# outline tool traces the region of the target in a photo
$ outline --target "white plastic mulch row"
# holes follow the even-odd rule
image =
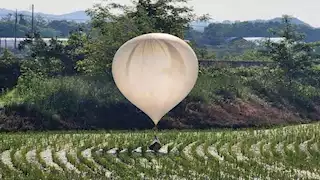
[[[291,174],[292,174],[293,171],[295,175],[301,178],[314,179],[320,179],[320,175],[309,171],[297,169],[292,169],[290,170],[281,163],[279,163],[276,165],[270,165],[262,162],[258,160],[256,160],[257,163],[261,165],[266,169],[271,172],[279,172]],[[275,148],[277,152],[283,154],[281,155],[285,155],[285,153],[283,147],[284,147],[283,143],[279,142],[275,147]],[[263,145],[263,147],[264,151],[269,152],[270,152],[270,155],[272,155],[271,147],[271,143],[267,143]],[[256,155],[261,155],[260,149],[258,148],[256,148]],[[259,156],[256,157],[259,158]],[[294,146],[293,144],[292,146]]]
[[[307,155],[307,158],[310,158],[311,156],[310,152],[308,150],[308,143],[314,140],[314,137],[312,137],[312,138],[303,142],[299,144],[299,149]]]
[[[17,171],[18,171],[14,166],[12,162],[11,155],[10,156],[12,149],[8,149],[10,150],[7,150],[1,153],[1,160],[3,164],[4,164],[12,170]]]
[[[57,164],[53,161],[52,155],[52,151],[49,147],[45,150],[40,152],[40,156],[43,160],[47,166],[55,168],[56,170],[63,171],[63,169]]]
[[[217,144],[219,144],[219,142],[216,143],[208,147],[208,153],[215,158],[220,161],[224,161],[224,157],[219,155],[217,148]]]
[[[36,149],[34,149],[32,150],[27,152],[26,154],[26,158],[27,162],[36,166],[37,168],[41,169],[45,168],[41,165],[37,159],[37,154]]]
[[[78,174],[82,173],[72,164],[68,161],[67,156],[66,157],[67,151],[64,149],[63,149],[61,150],[56,153],[57,157],[61,163],[65,165],[65,166],[69,171],[73,171],[77,173]]]
[[[204,142],[203,144],[199,145],[196,149],[196,151],[197,155],[205,159],[206,160],[209,158],[206,156],[204,148],[205,144]]]
[[[241,146],[242,142],[240,140],[239,142],[235,144],[231,147],[231,151],[235,154],[238,161],[245,161],[249,160],[249,158],[243,155],[241,151]]]
[[[92,149],[94,149],[94,147],[90,147],[92,148],[88,148],[81,152],[81,154],[84,158],[93,163],[95,167],[96,167],[100,170],[104,171],[105,172],[105,176],[108,178],[112,178],[111,177],[113,173],[110,171],[106,169],[102,166],[100,165],[96,162],[95,161],[92,157]]]
[[[192,151],[191,151],[193,146],[198,142],[195,142],[197,141],[193,142],[189,144],[186,146],[185,147],[183,150],[183,152],[187,158],[191,161],[195,159],[194,158],[192,155]]]

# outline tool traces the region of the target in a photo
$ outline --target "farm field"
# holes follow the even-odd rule
[[[157,154],[145,150],[153,139],[154,131],[125,132],[83,131],[78,132],[4,133],[0,134],[1,148],[0,179],[125,179],[273,179],[320,179],[320,140],[320,124],[311,124],[282,127],[265,130],[241,130],[236,131],[226,130],[196,131],[158,131],[158,136],[163,146]]]

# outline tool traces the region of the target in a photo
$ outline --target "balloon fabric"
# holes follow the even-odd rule
[[[124,96],[133,104],[145,113],[151,118],[155,125],[157,125],[161,118],[184,99],[189,94],[196,82],[198,75],[198,60],[192,48],[183,40],[173,35],[162,33],[149,33],[134,38],[126,42],[119,48],[114,57],[112,67],[112,74],[117,87]]]

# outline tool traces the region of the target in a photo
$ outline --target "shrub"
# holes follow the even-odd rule
[[[20,75],[20,66],[19,62],[13,55],[10,51],[6,50],[5,50],[3,54],[0,58],[0,89],[4,90],[5,89],[10,89],[16,85],[17,83],[18,78]]]

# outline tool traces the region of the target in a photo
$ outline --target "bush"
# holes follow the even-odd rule
[[[87,77],[81,76],[65,77],[47,78],[36,74],[28,73],[23,76],[19,79],[19,83],[14,94],[11,99],[6,99],[6,109],[9,109],[14,112],[18,109],[26,109],[21,107],[29,106],[38,111],[37,117],[50,117],[56,120],[72,123],[79,127],[84,128],[88,127],[93,128],[95,127],[100,128],[104,127],[113,128],[135,128],[152,127],[152,123],[147,116],[142,113],[124,98],[115,86],[113,82],[108,77],[100,76]],[[33,116],[35,113],[28,115]],[[28,112],[23,115],[28,114]]]
[[[137,129],[152,128],[154,123],[142,112],[122,96],[109,75],[60,77],[50,78],[30,71],[19,78],[18,84],[15,89],[11,94],[2,98],[5,102],[5,108],[8,114],[12,113],[31,117],[34,119],[42,119],[39,123],[43,123],[62,127],[61,122],[70,124],[74,127],[79,127],[83,129],[90,128],[125,129]],[[315,103],[319,98],[319,90],[311,85],[307,86],[296,82],[291,87],[284,81],[277,77],[282,71],[269,68],[254,67],[256,68],[213,68],[201,69],[196,85],[188,96],[176,107],[164,117],[165,121],[160,121],[159,127],[171,127],[170,123],[175,123],[175,127],[183,127],[187,124],[191,127],[203,127],[200,122],[210,116],[206,113],[216,112],[216,109],[207,109],[214,107],[221,106],[229,109],[231,114],[226,114],[227,118],[235,119],[237,115],[237,110],[231,105],[241,101],[253,101],[253,95],[278,108],[297,110],[302,113],[306,113],[314,111]],[[179,119],[183,118],[188,119],[188,122],[179,122],[171,119]]]
[[[0,58],[0,89],[4,90],[5,89],[10,89],[14,87],[17,83],[18,78],[20,75],[20,66],[19,62],[12,54],[12,53],[7,50],[5,50],[3,55]]]

